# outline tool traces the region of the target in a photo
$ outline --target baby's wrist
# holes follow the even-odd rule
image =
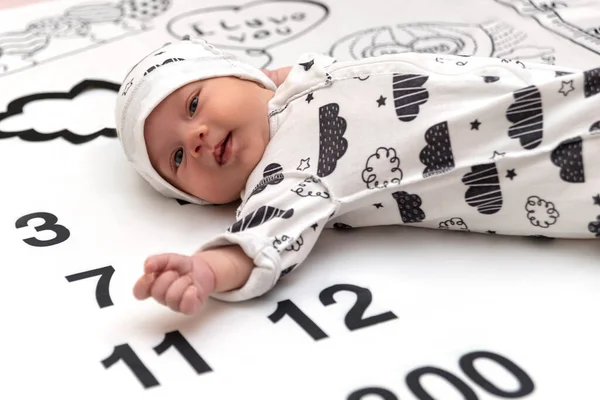
[[[214,292],[217,286],[217,275],[214,268],[212,264],[204,252],[197,252],[191,256],[194,261],[193,265],[194,265],[193,273],[195,281],[199,282],[203,289],[206,290],[208,296],[211,292]]]

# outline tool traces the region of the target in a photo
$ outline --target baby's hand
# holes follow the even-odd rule
[[[134,287],[134,296],[140,300],[152,297],[159,303],[168,307],[174,311],[190,315],[203,305],[215,288],[215,275],[212,269],[199,253],[189,256],[171,253],[150,256],[146,261],[144,267],[145,273],[136,283]]]

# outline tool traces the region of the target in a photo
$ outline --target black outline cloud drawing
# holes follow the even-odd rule
[[[365,166],[362,172],[362,179],[366,186],[370,189],[385,188],[392,185],[396,185],[400,183],[403,177],[403,173],[400,167],[400,160],[395,149],[393,148],[379,147],[374,153],[370,155],[366,161]]]
[[[537,196],[533,195],[526,200],[525,209],[527,212],[527,217],[532,225],[542,228],[547,228],[556,223],[560,215],[553,202],[547,201]]]
[[[304,243],[304,240],[301,234],[295,241],[292,237],[284,234],[279,238],[275,237],[273,241],[273,246],[278,252],[282,252],[283,248],[286,251],[296,251],[296,252],[300,250]]]
[[[493,57],[517,59],[537,59],[541,62],[553,63],[555,48],[548,46],[540,46],[522,43],[527,39],[526,33],[516,30],[513,26],[501,21],[491,20],[478,24],[432,21],[386,25],[367,29],[355,32],[343,37],[333,44],[329,52],[331,56],[340,60],[351,59],[361,59],[380,55],[410,52]]]
[[[76,54],[94,47],[146,31],[152,28],[148,21],[166,12],[170,7],[173,0],[122,0],[115,2],[93,2],[80,4],[67,8],[62,15],[55,15],[29,21],[24,29],[19,31],[0,32],[0,77],[34,67],[39,64]]]
[[[318,197],[326,199],[330,198],[330,194],[326,191],[321,191],[322,185],[321,180],[312,176],[311,176],[298,184],[295,188],[291,189],[291,191],[296,193],[299,197]]]
[[[83,135],[75,133],[66,129],[51,133],[41,133],[32,128],[19,131],[5,131],[1,129],[3,121],[23,113],[25,107],[30,103],[35,101],[55,99],[68,100],[72,100],[85,91],[90,90],[107,90],[115,92],[115,97],[118,92],[120,85],[116,83],[102,80],[84,80],[75,86],[68,92],[48,92],[36,93],[15,99],[8,104],[6,112],[0,113],[0,139],[16,137],[26,141],[38,142],[42,142],[56,139],[61,137],[73,144],[82,144],[90,141],[102,136],[113,138],[117,137],[115,128],[110,128],[106,127],[93,133]]]
[[[166,26],[168,33],[178,39],[182,39],[187,35],[193,38],[202,38],[214,45],[241,56],[249,56],[248,61],[260,69],[269,65],[273,59],[268,50],[295,39],[313,29],[324,21],[329,15],[329,9],[327,5],[313,0],[259,0],[240,5],[231,5],[202,8],[183,13],[171,19]]]
[[[469,231],[469,229],[464,221],[461,217],[456,217],[443,221],[439,223],[439,229],[453,230],[464,231]]]

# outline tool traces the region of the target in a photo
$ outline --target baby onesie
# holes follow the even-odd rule
[[[201,250],[237,243],[256,264],[247,283],[238,290],[212,295],[224,301],[240,301],[260,296],[274,287],[278,280],[301,265],[326,227],[344,229],[380,225],[408,225],[414,227],[466,231],[486,234],[580,238],[600,237],[600,68],[582,71],[505,59],[407,53],[343,62],[324,55],[308,53],[301,57],[269,104],[270,142],[244,189],[234,224],[201,246]]]

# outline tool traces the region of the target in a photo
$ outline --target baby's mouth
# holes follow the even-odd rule
[[[217,160],[220,165],[223,165],[223,156],[226,149],[227,144],[229,141],[231,137],[231,131],[230,131],[225,138],[221,143],[218,154],[218,160]]]

